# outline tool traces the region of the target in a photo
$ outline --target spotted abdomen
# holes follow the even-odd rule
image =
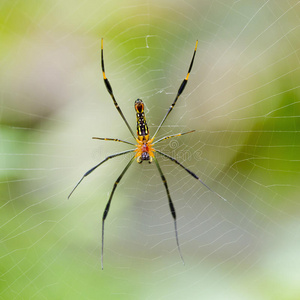
[[[146,120],[144,110],[144,104],[142,100],[141,99],[137,99],[135,102],[135,106],[137,122],[137,131],[138,139],[141,140],[146,140],[146,142],[149,138],[149,131]]]

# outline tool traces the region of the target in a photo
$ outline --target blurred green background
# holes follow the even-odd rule
[[[299,219],[300,139],[299,79],[300,75],[300,1],[203,1],[33,1],[1,0],[0,5],[0,117],[1,184],[0,223],[0,295],[3,299],[300,299],[300,223]],[[154,165],[134,163],[116,190],[105,228],[104,271],[101,270],[101,218],[113,184],[128,161],[128,156],[112,159],[85,179],[68,201],[67,196],[81,176],[89,169],[110,154],[128,149],[127,145],[91,140],[93,136],[132,140],[130,134],[115,108],[103,84],[100,63],[100,40],[103,36],[106,72],[118,101],[131,127],[135,130],[134,99],[141,98],[145,101],[148,124],[153,133],[169,107],[187,70],[197,38],[199,42],[194,66],[185,91],[160,132],[162,136],[195,129],[196,133],[163,142],[158,148],[177,159],[200,176],[204,182],[228,200],[224,202],[171,162],[158,157],[167,179],[177,212],[179,237],[185,262],[184,267],[177,252],[172,221],[164,188]]]

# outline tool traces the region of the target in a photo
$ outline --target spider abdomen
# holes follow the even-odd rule
[[[144,104],[142,100],[141,99],[137,99],[135,102],[135,106],[137,122],[137,133],[139,140],[148,140],[149,138],[149,131],[146,120],[144,110]]]
[[[148,127],[146,121],[144,112],[140,113],[137,113],[137,134],[140,136],[145,136],[149,135],[149,132]]]

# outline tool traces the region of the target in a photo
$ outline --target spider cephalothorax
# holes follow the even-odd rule
[[[135,157],[137,158],[137,162],[140,163],[144,162],[142,161],[148,161],[150,164],[153,160],[154,154],[153,152],[155,151],[152,143],[153,139],[149,140],[142,140],[136,139],[138,144],[136,146],[135,153],[136,151]]]

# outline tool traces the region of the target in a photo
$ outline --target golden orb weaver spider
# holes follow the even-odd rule
[[[114,141],[124,143],[135,146],[135,149],[128,150],[108,156],[103,160],[85,173],[70,193],[68,199],[84,178],[93,172],[97,168],[105,162],[112,158],[133,152],[137,152],[130,160],[115,182],[108,201],[105,208],[102,219],[102,237],[101,260],[101,266],[103,270],[104,240],[104,223],[109,211],[111,203],[115,190],[125,173],[133,162],[135,158],[139,164],[145,161],[151,162],[154,161],[159,172],[161,178],[165,187],[168,199],[170,211],[174,222],[176,242],[178,251],[182,261],[184,263],[183,257],[179,245],[175,207],[171,198],[167,182],[154,153],[154,151],[174,162],[185,170],[193,177],[198,180],[209,190],[225,201],[227,200],[213,190],[208,186],[194,173],[185,167],[174,158],[154,148],[153,146],[158,143],[167,139],[184,135],[196,131],[194,130],[163,137],[154,142],[155,137],[174,107],[178,99],[184,90],[188,80],[193,65],[198,43],[198,39],[197,41],[187,74],[185,78],[182,82],[179,88],[175,99],[169,108],[166,114],[162,120],[152,138],[149,140],[149,131],[146,120],[144,110],[144,102],[140,99],[136,99],[134,106],[136,111],[137,125],[137,138],[136,138],[121,109],[115,99],[111,85],[107,78],[105,73],[103,53],[103,37],[101,40],[101,64],[104,83],[108,92],[110,95],[116,108],[121,116],[137,144],[122,140],[113,138],[107,138],[93,137],[93,139],[108,141]]]

